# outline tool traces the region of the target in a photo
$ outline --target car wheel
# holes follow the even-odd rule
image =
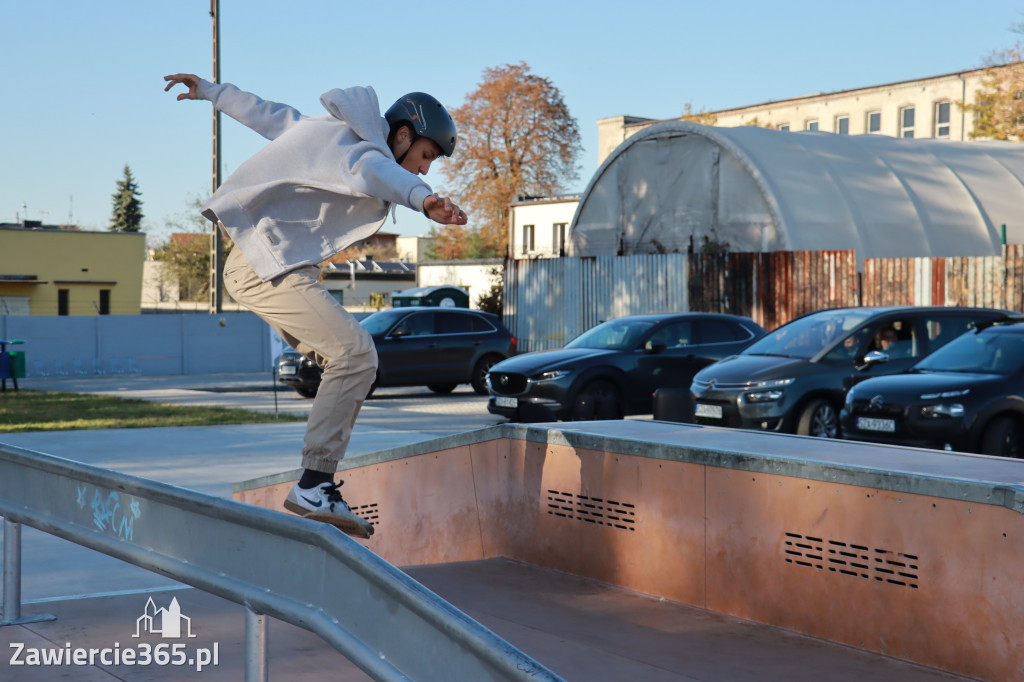
[[[314,398],[317,394],[317,388],[315,387],[311,388],[307,387],[295,387],[295,391],[301,396],[305,398]]]
[[[450,393],[456,388],[456,384],[431,384],[426,387],[434,393],[442,394]]]
[[[476,364],[473,370],[471,381],[471,385],[476,394],[481,395],[488,395],[489,392],[486,381],[486,375],[495,364],[502,360],[501,356],[492,355],[481,358]]]
[[[837,413],[833,405],[828,400],[818,399],[808,404],[801,414],[797,427],[797,434],[827,438],[838,438],[839,434]]]
[[[596,380],[587,384],[578,394],[573,403],[571,416],[573,421],[621,419],[623,414],[618,388],[609,380]]]
[[[1005,457],[1022,458],[1021,445],[1021,434],[1013,418],[1005,416],[994,419],[986,429],[983,435],[980,448],[982,454]]]

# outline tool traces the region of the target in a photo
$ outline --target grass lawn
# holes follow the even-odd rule
[[[83,394],[24,390],[9,391],[0,394],[0,433],[69,430],[187,426],[263,423],[287,421],[305,421],[307,417],[290,414],[271,414],[240,409],[204,406],[182,406],[156,403],[140,400]]]

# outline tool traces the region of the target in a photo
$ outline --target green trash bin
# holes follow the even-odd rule
[[[26,378],[26,366],[25,353],[22,351],[12,351],[9,353],[10,371],[11,377],[15,379]]]

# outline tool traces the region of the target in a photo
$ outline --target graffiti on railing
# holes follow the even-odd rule
[[[92,489],[92,498],[91,503],[87,502],[89,495],[89,489],[86,485],[78,487],[77,504],[82,509],[90,507],[94,524],[98,530],[112,533],[120,539],[129,541],[133,540],[135,521],[141,517],[141,507],[136,499],[128,497],[129,503],[124,507],[119,493],[112,491],[102,491],[98,489]]]

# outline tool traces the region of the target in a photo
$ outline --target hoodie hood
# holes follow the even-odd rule
[[[389,129],[388,124],[380,113],[379,102],[373,87],[353,87],[342,89],[332,89],[321,96],[320,101],[331,116],[347,123],[360,138],[386,147],[387,134]]]

